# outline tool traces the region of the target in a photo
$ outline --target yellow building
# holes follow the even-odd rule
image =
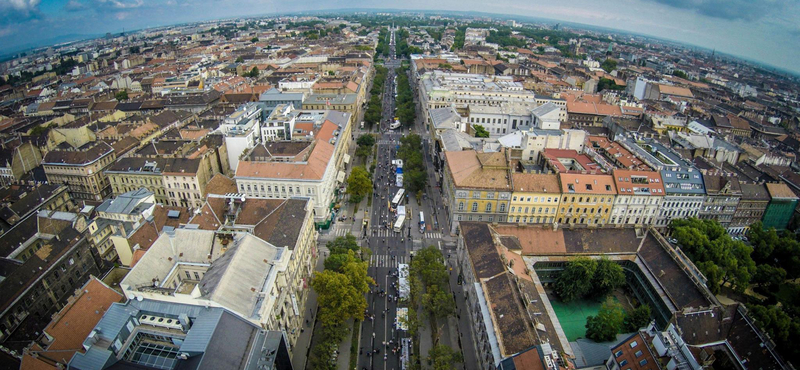
[[[561,185],[561,200],[558,208],[557,223],[562,224],[603,225],[608,223],[611,210],[617,193],[612,175],[601,174],[559,173]]]
[[[556,221],[557,212],[561,197],[561,189],[558,174],[552,174],[516,173],[512,175],[512,182],[513,190],[510,204],[508,222],[517,223],[552,223]]]
[[[483,153],[467,150],[467,151],[445,152],[446,162],[443,184],[445,195],[443,200],[445,209],[450,215],[450,232],[455,234],[459,221],[506,222],[511,193],[509,166],[505,150],[493,153]]]
[[[54,150],[47,153],[42,162],[45,173],[50,183],[62,183],[67,185],[73,197],[80,200],[101,200],[110,193],[111,189],[104,171],[113,164],[116,158],[112,146],[102,141],[98,141],[74,150]]]

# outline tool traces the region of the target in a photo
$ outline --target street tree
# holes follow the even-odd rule
[[[437,344],[427,353],[433,370],[449,370],[455,368],[454,364],[463,362],[463,356],[458,352],[454,350],[450,347],[443,344]]]
[[[342,253],[332,254],[324,260],[324,266],[326,270],[330,270],[342,273],[345,265],[351,262],[357,262],[361,261],[355,257],[355,252],[351,250],[347,250],[346,253]]]
[[[592,295],[601,297],[606,295],[625,283],[625,276],[622,267],[618,264],[604,257],[597,261],[597,263],[595,271],[592,277]]]
[[[419,274],[423,282],[426,286],[431,285],[440,285],[447,284],[448,279],[448,275],[442,252],[433,246],[429,246],[416,252],[411,263],[411,269],[414,274]]]
[[[115,97],[117,101],[124,101],[130,99],[126,90],[121,90],[115,94]]]
[[[369,194],[372,188],[372,182],[366,169],[362,166],[358,166],[353,168],[350,175],[347,180],[347,192],[350,196],[350,201],[354,203],[360,202],[363,198],[365,196]]]
[[[556,280],[555,287],[555,291],[562,301],[567,302],[580,298],[584,296],[592,290],[592,281],[597,265],[597,261],[584,257],[579,257],[567,263],[566,268],[561,273]]]
[[[371,279],[366,276],[366,267],[364,267],[364,282],[352,281],[350,274],[342,273],[330,270],[325,270],[321,272],[317,272],[312,280],[311,285],[318,295],[319,313],[319,319],[323,326],[336,326],[351,318],[361,316],[368,305],[364,295],[368,290],[368,283],[366,279]],[[341,267],[346,270],[353,263],[349,263]],[[366,286],[367,289],[361,290],[356,287]]]
[[[597,315],[587,317],[586,330],[586,337],[597,342],[603,342],[613,340],[616,336],[623,324],[624,318],[624,312],[621,305],[609,298],[602,304]]]
[[[327,243],[327,247],[331,254],[331,256],[338,254],[347,254],[349,250],[355,252],[360,250],[355,236],[349,233],[347,235],[338,237],[332,241]]]
[[[422,306],[434,317],[438,319],[446,318],[455,314],[456,306],[453,296],[444,288],[439,284],[430,284],[422,297]]]
[[[372,147],[375,143],[376,141],[375,136],[374,136],[370,134],[366,134],[359,136],[359,137],[356,142],[358,146]]]

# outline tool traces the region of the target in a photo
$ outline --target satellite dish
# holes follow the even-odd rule
[[[143,297],[141,296],[137,296],[135,297],[137,301],[141,302],[143,299]]]

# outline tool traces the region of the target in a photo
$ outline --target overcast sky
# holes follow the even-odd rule
[[[99,34],[200,20],[214,19],[234,16],[309,10],[357,8],[479,11],[506,14],[525,15],[606,27],[690,43],[741,56],[800,73],[800,0],[522,0],[495,0],[490,2],[469,0],[406,0],[401,2],[370,0],[284,0],[280,1],[264,0],[0,0],[0,54],[4,54],[9,50],[65,35],[84,34]]]

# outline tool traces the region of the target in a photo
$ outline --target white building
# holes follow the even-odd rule
[[[225,137],[225,141],[228,153],[228,157],[231,169],[236,172],[240,156],[247,150],[254,147],[261,137],[261,108],[255,103],[248,103],[238,108],[235,112],[223,120],[218,129]]]
[[[270,141],[283,140],[291,140],[292,133],[294,129],[296,118],[296,114],[293,114],[294,108],[292,104],[283,104],[275,107],[275,108],[269,115],[261,127],[261,141],[265,143]]]
[[[120,287],[128,299],[140,301],[144,299],[197,306],[225,308],[237,316],[262,328],[283,331],[290,343],[290,350],[303,324],[304,300],[296,297],[302,293],[304,283],[293,278],[301,273],[290,266],[306,269],[310,268],[292,262],[297,258],[294,246],[276,246],[250,233],[240,232],[219,233],[215,231],[195,229],[176,229],[162,234],[121,282]]]

